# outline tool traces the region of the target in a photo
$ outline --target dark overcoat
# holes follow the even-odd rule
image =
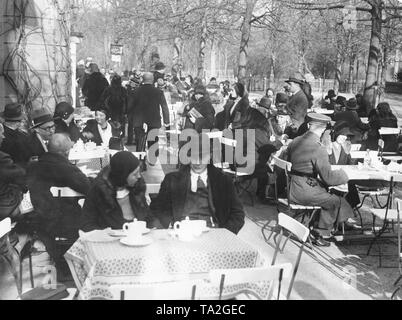
[[[102,230],[108,228],[117,229],[122,229],[123,225],[127,222],[124,218],[122,210],[116,198],[117,190],[109,180],[110,166],[107,166],[99,173],[90,190],[83,209],[83,215],[81,221],[81,229],[85,232],[96,230]],[[160,228],[161,226],[158,220],[153,216],[145,199],[145,190],[136,194],[132,188],[129,195],[130,203],[136,217],[140,221],[147,221],[147,228]],[[144,187],[146,182],[142,181],[144,185]]]
[[[244,212],[243,207],[237,194],[231,177],[224,175],[222,171],[212,166],[208,166],[208,183],[210,207],[218,223],[220,228],[225,228],[234,233],[237,234],[244,225]],[[184,211],[186,200],[186,196],[190,183],[190,166],[183,166],[180,171],[171,173],[166,176],[162,184],[158,197],[153,200],[151,204],[151,208],[154,213],[159,219],[164,227],[168,228],[169,224],[182,219],[185,215]]]
[[[27,171],[27,182],[30,193],[32,203],[39,220],[44,230],[50,234],[65,237],[72,238],[78,236],[79,219],[81,214],[81,207],[79,206],[77,198],[54,198],[50,191],[50,187],[67,187],[83,195],[87,195],[90,187],[90,183],[87,177],[74,165],[69,162],[67,158],[55,153],[45,153],[35,162],[31,162]]]
[[[298,129],[305,119],[309,105],[309,102],[305,93],[301,90],[300,91],[293,95],[290,99],[286,107],[291,116],[290,116],[293,123],[297,129]]]

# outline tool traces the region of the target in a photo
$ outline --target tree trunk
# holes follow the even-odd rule
[[[213,77],[217,77],[216,62],[216,47],[215,42],[216,41],[212,40],[211,45],[211,50],[210,57],[211,61],[210,70],[210,76]]]
[[[357,94],[359,90],[359,72],[360,64],[359,55],[357,58],[357,63],[355,77],[355,89],[354,89]]]
[[[205,78],[204,77],[205,63],[205,51],[207,35],[207,29],[206,12],[203,21],[201,33],[200,38],[199,48],[198,61],[197,65],[198,65],[197,77],[201,79]]]
[[[382,28],[382,14],[380,6],[381,0],[374,0],[371,13],[372,13],[372,25],[370,46],[369,53],[367,69],[365,87],[363,100],[366,106],[368,113],[375,107],[375,101],[377,93],[377,83],[378,61],[381,48],[380,45],[380,40]]]
[[[353,93],[354,72],[354,68],[356,57],[356,55],[354,54],[352,54],[349,59],[349,68],[348,85],[348,89],[349,93]]]
[[[251,29],[251,23],[253,11],[257,0],[245,0],[246,4],[246,9],[245,13],[243,17],[243,23],[241,29],[241,40],[238,61],[238,78],[240,82],[245,83],[247,76],[246,74],[247,70],[248,56],[247,52],[249,39],[250,39]]]
[[[341,72],[342,64],[341,53],[339,49],[337,51],[336,62],[335,66],[336,66],[334,82],[334,90],[335,92],[339,92],[340,88]]]

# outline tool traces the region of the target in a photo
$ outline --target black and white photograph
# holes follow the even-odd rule
[[[145,318],[173,319],[219,317],[252,318],[259,312],[254,301],[281,300],[302,301],[402,300],[402,0],[0,0],[0,300],[120,300],[139,301],[138,308],[146,312]]]

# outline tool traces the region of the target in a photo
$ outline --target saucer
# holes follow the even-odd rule
[[[141,238],[135,241],[131,241],[127,238],[124,238],[120,239],[120,243],[121,243],[127,246],[134,247],[142,247],[147,246],[153,243],[153,239],[149,237],[141,237]]]
[[[112,230],[107,234],[112,237],[116,237],[120,238],[123,237],[127,237],[127,235],[125,231],[123,230]],[[141,233],[144,235],[149,234],[151,231],[152,230],[147,228]]]

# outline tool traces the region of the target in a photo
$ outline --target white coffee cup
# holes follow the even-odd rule
[[[146,222],[144,221],[139,221],[136,219],[131,223],[125,223],[123,226],[123,230],[127,237],[132,238],[141,238],[146,229]]]
[[[187,219],[180,222],[178,220],[173,226],[173,228],[175,232],[175,236],[178,237],[179,240],[184,241],[190,241],[194,239],[194,236],[191,228],[189,222],[190,224],[190,220],[187,217]]]
[[[189,227],[191,230],[194,237],[199,237],[205,230],[207,226],[206,221],[204,220],[191,220],[189,223]]]

